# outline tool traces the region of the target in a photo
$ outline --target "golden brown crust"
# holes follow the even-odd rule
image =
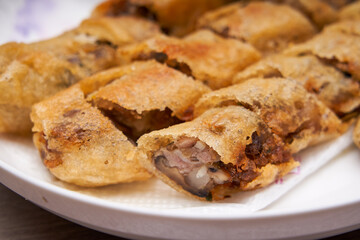
[[[164,111],[166,107],[172,111],[174,115],[181,119],[185,116],[188,109],[199,99],[201,95],[210,91],[210,89],[200,82],[153,60],[145,62],[136,62],[124,68],[131,68],[132,72],[125,75],[119,75],[118,79],[103,87],[88,97],[96,104],[100,101],[105,100],[116,104],[126,109],[135,111],[139,114],[145,111],[158,110]]]
[[[109,0],[102,3],[95,8],[92,13],[92,17],[106,16],[113,17],[127,15],[133,15],[158,22],[164,30],[172,35],[182,36],[192,31],[194,28],[196,20],[201,14],[209,10],[220,6],[230,0],[227,0],[167,0],[163,1],[153,0]]]
[[[266,78],[276,76],[294,79],[303,85],[307,91],[314,94],[327,106],[341,117],[355,110],[360,104],[360,83],[348,77],[344,76],[344,74],[332,67],[327,65],[320,60],[313,56],[296,56],[274,55],[266,58],[252,65],[235,76],[233,80],[234,84],[239,83],[251,78],[262,77]]]
[[[100,111],[90,105],[84,98],[83,92],[80,89],[78,84],[46,100],[34,105],[31,117],[34,124],[34,142],[40,153],[45,165],[50,171],[54,175],[61,180],[81,186],[91,187],[100,186],[122,182],[128,182],[148,179],[151,175],[145,171],[134,157],[136,149],[134,145],[128,141],[126,136],[116,129],[112,122],[102,115]]]
[[[55,38],[30,44],[8,43],[0,46],[0,91],[7,94],[1,94],[0,99],[1,110],[0,121],[0,131],[22,133],[30,132],[29,116],[25,115],[21,119],[17,112],[30,112],[31,105],[59,91],[68,87],[83,78],[96,72],[116,65],[115,57],[116,45],[120,45],[131,42],[140,40],[158,33],[159,29],[155,24],[149,23],[144,20],[127,17],[121,18],[101,18],[86,20],[77,28],[71,31],[65,33]],[[6,115],[1,113],[6,111]]]
[[[245,6],[240,2],[215,10],[204,15],[199,21],[199,27],[205,28],[209,28],[223,36],[235,38],[249,43],[259,50],[264,53],[270,53],[279,51],[285,48],[290,44],[304,41],[315,35],[315,29],[307,19],[302,14],[288,6],[284,5],[278,5],[267,2],[252,2]]]
[[[285,50],[284,53],[288,55],[297,55],[312,54],[326,61],[340,70],[350,74],[355,78],[359,80],[360,76],[360,20],[347,20],[327,26],[323,31],[312,39],[302,44],[297,45]]]
[[[339,13],[339,17],[341,20],[348,19],[359,19],[360,17],[360,1],[357,1],[344,7],[340,9]]]
[[[252,46],[245,44],[233,39],[225,39],[216,35],[210,31],[206,30],[201,30],[189,35],[183,39],[179,39],[163,36],[159,36],[145,41],[139,44],[135,44],[118,49],[118,57],[122,63],[128,63],[134,60],[145,60],[153,58],[160,62],[164,62],[169,66],[179,70],[203,82],[212,88],[216,89],[230,85],[233,75],[259,59],[260,55]]]
[[[360,148],[360,118],[357,119],[359,120],[357,120],[353,134],[353,140],[357,147]]]
[[[258,114],[263,121],[270,127],[273,132],[282,138],[285,143],[289,145],[293,153],[297,152],[311,145],[337,137],[342,133],[342,127],[341,122],[336,115],[310,94],[299,84],[293,80],[277,78],[269,78],[267,79],[255,78],[233,86],[208,93],[201,97],[195,107],[194,115],[199,116],[208,109],[229,105],[240,105]]]
[[[232,185],[228,183],[221,187],[216,188],[212,190],[212,195],[214,200],[223,198],[225,193],[233,191],[248,190],[267,185],[274,181],[274,179],[285,174],[290,170],[298,165],[290,155],[279,138],[271,133],[264,122],[255,114],[244,108],[237,106],[228,106],[230,107],[212,109],[190,122],[180,124],[161,130],[152,132],[143,136],[139,139],[138,144],[140,158],[146,168],[166,183],[177,190],[193,197],[204,200],[204,198],[196,196],[186,191],[178,184],[156,168],[153,161],[153,154],[163,146],[167,146],[170,142],[182,137],[191,137],[196,138],[203,142],[213,149],[220,157],[221,162],[228,168],[236,166],[236,173],[234,172],[233,180],[238,179],[241,183]],[[245,148],[250,148],[254,144],[262,147],[258,148],[254,147],[253,151],[248,152]],[[257,144],[254,143],[254,135],[257,135]],[[264,178],[264,174],[268,174],[269,178]]]

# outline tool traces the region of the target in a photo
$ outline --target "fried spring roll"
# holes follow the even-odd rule
[[[208,109],[230,105],[239,105],[244,107],[255,113],[268,125],[272,132],[280,137],[289,147],[293,154],[309,146],[340,136],[343,130],[341,122],[334,113],[312,95],[305,90],[302,86],[295,81],[289,79],[277,78],[267,78],[269,79],[254,78],[239,84],[208,93],[200,98],[195,107],[194,113],[195,117],[200,115]]]
[[[150,175],[141,166],[135,156],[136,147],[134,142],[144,132],[165,127],[182,121],[192,115],[193,105],[202,94],[211,91],[200,82],[192,79],[179,72],[153,61],[135,63],[101,72],[83,80],[71,87],[46,100],[34,105],[31,117],[34,124],[34,142],[46,167],[60,180],[82,186],[101,186],[116,183],[147,179]]]
[[[303,85],[307,91],[316,95],[320,101],[321,101],[332,110],[340,117],[346,117],[354,111],[360,106],[360,83],[346,76],[340,71],[332,67],[327,65],[317,58],[313,56],[296,56],[274,55],[257,62],[236,75],[233,80],[234,84],[243,82],[251,78],[261,77],[264,78],[270,78],[275,76],[295,79],[297,81]]]
[[[197,18],[203,13],[211,9],[218,7],[231,0],[195,0],[197,1],[189,0],[148,0],[109,0],[102,3],[93,10],[92,17],[103,16],[110,16],[110,17],[126,15],[134,15],[158,22],[164,31],[172,35],[182,36],[190,32],[194,29]]]
[[[144,135],[138,140],[138,144],[140,159],[147,168],[164,182],[179,191],[202,200],[220,200],[235,192],[260,188],[268,185],[287,173],[299,164],[292,157],[289,150],[284,145],[280,138],[273,134],[262,120],[254,113],[240,106],[227,106],[229,107],[211,109],[192,121],[180,124]]]
[[[302,44],[296,45],[285,50],[284,53],[288,55],[314,55],[331,65],[348,74],[352,75],[355,79],[360,80],[360,20],[348,20],[346,21],[342,21],[325,27],[323,31],[312,39]]]
[[[360,148],[360,118],[357,119],[359,120],[357,120],[353,134],[353,140],[357,147]]]
[[[197,79],[202,81],[214,90],[231,84],[231,80],[235,73],[243,69],[256,61],[260,58],[259,52],[250,45],[233,39],[225,39],[207,30],[200,30],[182,39],[167,37],[163,35],[159,35],[155,37],[138,44],[134,44],[127,46],[118,49],[118,57],[120,62],[127,63],[136,60],[143,60],[154,59]]]
[[[84,20],[79,27],[52,39],[30,44],[10,43],[0,46],[0,99],[0,132],[30,133],[31,125],[29,115],[31,106],[35,103],[54,94],[59,91],[68,87],[83,78],[101,70],[117,65],[115,58],[116,46],[144,39],[159,33],[159,28],[153,23],[131,17],[123,17],[121,18],[103,18]]]
[[[249,43],[262,52],[266,54],[277,52],[285,48],[292,43],[298,43],[307,40],[315,34],[315,29],[305,16],[296,10],[286,5],[278,5],[267,2],[251,2],[246,6],[242,1],[207,13],[199,19],[198,26],[202,28],[208,28],[221,35],[226,37],[233,38]]]
[[[139,164],[138,160],[134,157],[136,149],[123,133],[116,128],[110,120],[103,116],[101,112],[85,100],[85,96],[78,84],[61,92],[50,98],[34,105],[31,117],[34,124],[33,130],[34,132],[33,140],[35,145],[38,149],[45,165],[53,175],[63,181],[81,186],[94,187],[123,182],[139,181],[148,179],[151,175]]]
[[[133,70],[131,73],[121,75],[115,80],[91,94],[88,98],[90,100],[109,117],[115,121],[118,125],[123,127],[130,138],[135,140],[143,134],[150,131],[160,129],[192,118],[193,105],[199,99],[201,95],[210,91],[210,89],[200,82],[164,65],[152,60],[145,62],[136,62],[131,65]]]

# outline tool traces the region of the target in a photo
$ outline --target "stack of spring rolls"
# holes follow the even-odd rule
[[[0,46],[0,88],[5,94],[0,97],[0,131],[26,133],[32,125],[29,119],[30,110],[33,124],[33,140],[45,165],[54,176],[63,181],[81,186],[93,187],[135,181],[144,181],[154,175],[178,191],[202,200],[221,200],[236,192],[265,187],[301,164],[293,158],[294,154],[310,146],[334,139],[344,133],[360,111],[360,24],[359,3],[296,0],[288,1],[241,1],[232,3],[228,0],[195,1],[109,0],[96,7],[91,17],[83,22],[79,27],[56,38],[28,45],[11,43]],[[354,135],[354,141],[360,145],[360,123],[358,123]]]

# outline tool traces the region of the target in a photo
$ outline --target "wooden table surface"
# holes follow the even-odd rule
[[[99,240],[120,240],[125,238],[115,237],[89,229],[63,219],[44,210],[35,205],[8,189],[4,185],[0,184],[0,240],[61,240],[65,239],[78,240]],[[333,240],[338,239],[347,240],[360,239],[360,229],[358,230],[328,238],[326,240]]]

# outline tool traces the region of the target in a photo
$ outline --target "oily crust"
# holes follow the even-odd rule
[[[324,63],[319,59],[314,56],[296,56],[272,55],[250,66],[243,71],[238,73],[233,79],[234,84],[243,82],[251,78],[261,77],[265,78],[275,76],[295,79],[295,80],[303,85],[307,91],[314,94],[328,107],[341,117],[349,113],[350,113],[360,105],[360,86],[359,82],[351,78],[347,77],[340,71]]]
[[[348,19],[359,19],[360,17],[360,2],[358,1],[355,2],[350,4],[340,9],[339,13],[339,17],[341,20]]]
[[[357,147],[360,148],[360,118],[357,119],[359,120],[357,120],[353,134],[353,140]]]
[[[186,136],[199,139],[213,149],[220,156],[220,160],[225,164],[232,164],[236,166],[242,166],[244,175],[250,171],[257,176],[239,186],[235,191],[249,190],[268,185],[278,177],[284,175],[299,164],[291,156],[281,140],[270,132],[266,125],[257,115],[242,107],[238,106],[227,106],[229,107],[211,109],[192,121],[172,126],[166,129],[155,131],[144,135],[138,140],[139,158],[147,169],[163,181],[178,191],[199,199],[205,200],[186,191],[154,166],[153,157],[154,152],[178,138]],[[254,160],[249,159],[245,152],[246,146],[252,142],[251,136],[255,133],[265,140],[262,144],[263,148],[259,153],[258,157]],[[213,200],[223,197],[222,192],[230,189],[217,188],[213,193]]]
[[[287,55],[298,55],[311,54],[320,58],[342,71],[352,75],[355,79],[360,80],[360,55],[358,54],[360,51],[360,20],[346,20],[325,27],[323,31],[310,40],[302,44],[297,45],[285,50],[284,53]]]
[[[68,87],[83,78],[97,72],[111,67],[117,64],[115,57],[116,46],[135,41],[157,34],[159,31],[158,27],[152,23],[146,23],[144,20],[127,17],[122,18],[102,18],[86,20],[77,28],[52,39],[29,44],[17,43],[8,43],[0,46],[0,91],[5,94],[0,94],[0,132],[30,133],[31,125],[29,115],[23,114],[21,118],[17,113],[29,113],[32,105],[51,95]],[[131,24],[131,28],[126,24]]]
[[[217,33],[227,37],[235,38],[249,43],[262,52],[266,54],[280,51],[285,48],[290,44],[305,41],[315,34],[315,29],[305,16],[289,6],[285,5],[279,5],[267,2],[252,2],[246,5],[242,1],[207,13],[198,20],[198,27],[203,28],[209,28]]]
[[[74,85],[73,87],[61,92],[46,100],[34,105],[31,118],[34,123],[33,129],[34,133],[33,139],[35,145],[38,149],[45,165],[53,175],[65,182],[72,183],[81,186],[92,187],[118,183],[145,180],[151,176],[139,163],[134,157],[136,149],[134,145],[129,141],[125,135],[114,126],[110,120],[103,116],[99,110],[93,107],[85,100],[84,95],[78,85]]]
[[[132,72],[120,76],[115,80],[90,95],[89,100],[93,101],[95,105],[104,100],[118,105],[126,109],[135,111],[139,114],[145,111],[170,109],[174,115],[181,119],[186,118],[188,113],[192,108],[194,103],[199,99],[201,95],[210,91],[210,89],[199,81],[194,80],[194,79],[166,66],[152,60],[144,62],[136,62],[131,65]]]
[[[178,36],[182,36],[194,30],[197,18],[203,13],[209,10],[231,1],[229,0],[168,0],[164,1],[152,0],[108,0],[98,5],[92,12],[92,17],[106,16],[113,17],[128,15],[133,15],[157,22],[159,23],[163,30],[172,35]]]
[[[208,93],[201,97],[195,106],[194,115],[199,116],[208,109],[218,107],[229,105],[241,105],[257,114],[270,128],[274,133],[281,137],[286,144],[288,144],[293,154],[307,147],[339,136],[343,131],[343,127],[340,120],[336,115],[313,96],[306,91],[302,86],[295,81],[289,79],[275,78],[261,79],[263,78],[254,78],[239,84]]]
[[[260,53],[250,45],[233,39],[225,39],[215,34],[208,30],[201,30],[193,33],[182,39],[160,35],[137,44],[130,45],[118,49],[118,57],[120,62],[127,63],[136,60],[142,60],[155,59],[183,72],[197,79],[202,81],[212,89],[216,89],[230,85],[232,77],[235,73],[255,62],[260,58]]]

